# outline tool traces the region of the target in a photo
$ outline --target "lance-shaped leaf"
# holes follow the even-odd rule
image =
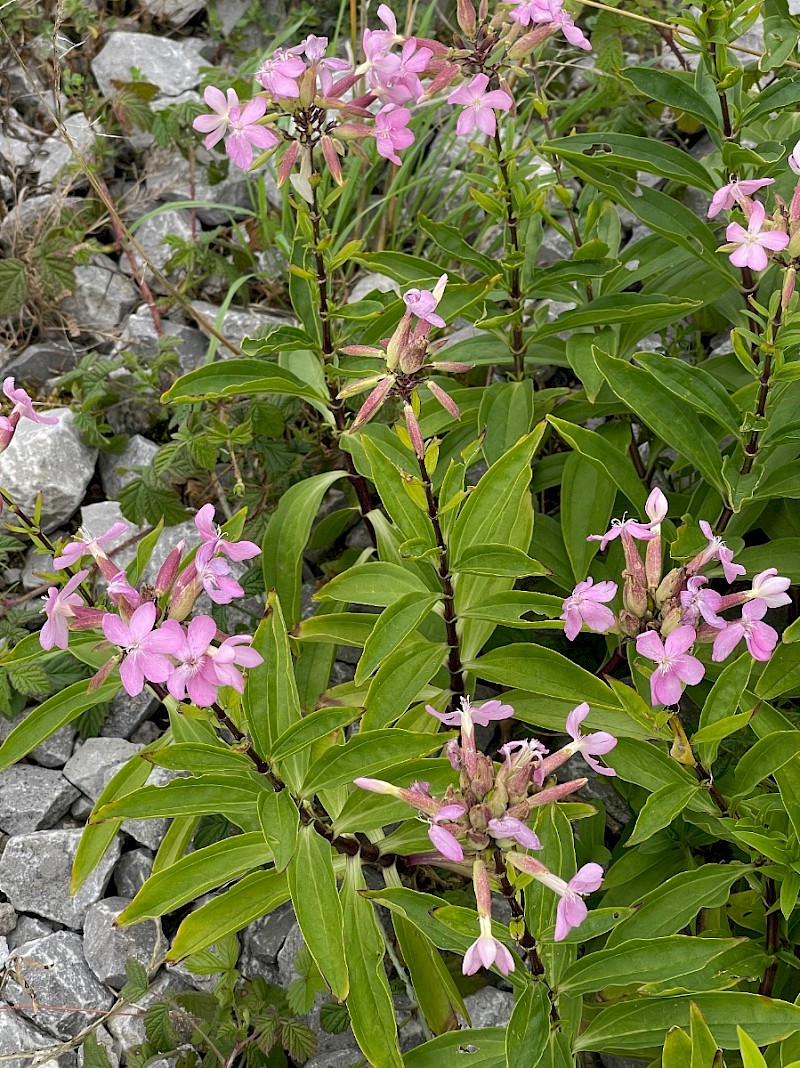
[[[396,649],[404,644],[441,598],[438,594],[421,595],[417,592],[411,592],[399,598],[382,612],[365,643],[363,653],[356,668],[355,681],[358,686],[373,673]]]
[[[258,816],[264,839],[272,853],[276,869],[282,871],[286,869],[296,849],[299,826],[299,810],[287,789],[275,792],[264,791],[259,797],[257,807]]]
[[[311,765],[303,783],[302,790],[303,796],[310,796],[319,791],[350,783],[357,777],[370,777],[403,761],[410,760],[437,751],[454,735],[450,733],[415,733],[395,727],[364,732],[355,735],[343,745],[330,748]]]
[[[511,1016],[506,1034],[505,1053],[506,1068],[535,1068],[541,1061],[547,1047],[550,1035],[550,1023],[551,1005],[546,985],[542,980],[529,983],[523,990],[518,998]]]
[[[329,399],[286,369],[260,359],[234,358],[205,365],[182,376],[162,395],[162,402],[172,404],[192,403],[207,400],[267,394],[293,396],[304,400],[315,408],[328,420],[332,420],[328,407]]]
[[[385,659],[372,680],[366,697],[366,709],[362,722],[362,731],[374,731],[385,726],[404,713],[410,705],[417,701],[423,689],[430,681],[444,662],[448,647],[442,643],[433,643],[421,638],[409,640]]]

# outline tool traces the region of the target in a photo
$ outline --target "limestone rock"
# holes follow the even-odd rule
[[[72,346],[62,341],[45,341],[29,346],[8,362],[2,373],[15,377],[16,385],[31,389],[40,389],[53,377],[75,368],[78,361],[78,354]],[[0,145],[0,156],[3,149]]]
[[[63,169],[77,163],[71,146],[58,130],[40,145],[33,167],[39,174],[39,186],[56,181]],[[91,150],[95,139],[102,131],[95,127],[83,113],[76,113],[66,117],[63,124],[71,141],[82,156],[91,158]]]
[[[185,373],[198,367],[204,363],[208,349],[208,340],[197,328],[162,317],[161,323],[163,335],[175,339],[175,346],[181,372]],[[158,338],[149,309],[145,306],[140,306],[129,318],[124,328],[120,344],[124,348],[128,348],[143,355],[152,355],[158,351]]]
[[[28,754],[28,759],[45,768],[61,768],[71,756],[76,732],[74,725],[68,724],[57,731]],[[0,715],[0,741],[4,740],[15,726],[16,727],[26,716],[35,710],[32,706],[11,721]]]
[[[8,945],[11,952],[26,943],[43,937],[53,932],[52,925],[32,916],[20,915],[15,928],[8,935]]]
[[[160,272],[165,273],[166,264],[177,250],[164,240],[172,235],[188,240],[192,233],[189,211],[171,209],[162,211],[145,220],[135,231],[135,239],[148,259]],[[133,256],[142,275],[151,287],[161,290],[152,271],[136,251],[132,249]],[[127,256],[121,263],[122,270],[127,274],[132,274],[132,268]]]
[[[103,737],[94,737],[86,740],[68,761],[64,768],[64,776],[94,803],[111,778],[124,764],[138,753],[140,747],[122,739]]]
[[[78,795],[78,791],[57,771],[28,764],[16,764],[0,772],[0,830],[10,835],[50,828],[65,814]]]
[[[131,68],[136,68],[144,80],[157,86],[163,95],[174,97],[199,84],[201,68],[208,63],[200,53],[202,42],[190,39],[174,40],[165,37],[125,31],[114,31],[108,35],[105,46],[92,61],[91,67],[101,92],[107,97],[114,94],[113,80],[131,80]]]
[[[226,338],[239,345],[244,337],[262,337],[275,326],[292,325],[294,321],[284,316],[279,316],[268,311],[256,308],[247,308],[231,307],[224,313],[221,331]],[[204,301],[192,301],[191,307],[205,317],[211,324],[215,323],[220,309],[214,305]],[[231,356],[230,352],[221,347],[220,356]],[[202,324],[198,324],[202,330]]]
[[[205,7],[206,0],[143,0],[143,6],[152,17],[160,21],[164,21],[176,27],[181,27]]]
[[[514,1005],[514,997],[512,993],[499,990],[491,986],[485,986],[478,991],[466,997],[464,1003],[469,1012],[472,1028],[497,1027],[507,1027]]]
[[[75,896],[69,893],[72,867],[82,832],[77,829],[38,831],[10,837],[0,860],[0,889],[18,911],[30,912],[77,930],[81,927],[88,908],[101,897],[120,854],[119,842],[115,841]]]
[[[1,1011],[0,1016],[0,1056],[47,1048],[53,1044],[53,1039],[36,1028],[22,1016],[13,1011]],[[2,1061],[4,1068],[30,1068],[32,1060],[29,1055]],[[54,1068],[56,1061],[47,1061],[48,1065]]]
[[[242,955],[238,966],[243,974],[251,978],[271,973],[278,962],[278,955],[288,935],[296,923],[292,905],[287,902],[248,926],[242,934]]]
[[[120,897],[133,898],[142,886],[151,873],[154,856],[151,850],[141,847],[123,853],[114,871],[114,883]]]
[[[84,445],[74,424],[72,412],[67,409],[56,409],[51,412],[59,419],[55,425],[41,425],[28,420],[21,420],[9,446],[0,456],[0,483],[27,514],[33,514],[37,493],[42,492],[42,526],[47,531],[51,531],[69,519],[80,505],[94,470],[97,451]]]
[[[104,722],[100,732],[101,737],[120,739],[130,739],[140,726],[148,720],[159,707],[159,702],[146,689],[136,696],[130,696],[121,689],[111,701],[109,707],[109,713]]]
[[[136,526],[124,518],[117,501],[104,501],[82,507],[80,515],[80,528],[92,539],[107,532],[114,523],[125,522],[129,528],[104,546],[105,551],[119,567],[123,571],[136,556],[137,543],[130,540],[136,535],[143,534],[146,528]]]
[[[110,258],[103,255],[95,255],[89,265],[75,267],[75,291],[61,303],[60,308],[65,315],[73,319],[81,331],[94,333],[114,330],[140,299],[136,285],[117,269],[116,265]]]
[[[99,460],[99,474],[104,491],[111,502],[116,500],[122,487],[138,476],[137,467],[147,467],[158,450],[158,446],[150,440],[136,433],[129,440],[123,452],[114,454],[102,453]]]
[[[18,918],[16,911],[9,902],[4,902],[0,904],[0,935],[4,936],[9,934],[17,928]]]
[[[36,1023],[53,1036],[65,1040],[73,1037],[95,1019],[94,1013],[83,1012],[82,1009],[101,1010],[109,1008],[112,1003],[111,996],[95,977],[84,959],[81,935],[71,931],[59,931],[19,947],[19,956],[22,960],[22,972],[35,991],[37,1000],[42,1003],[70,1007],[59,1013],[35,1013],[29,995],[12,979],[6,985],[4,993],[7,1000],[24,1016],[36,1016]]]
[[[84,924],[84,951],[87,962],[97,978],[103,983],[119,991],[126,982],[126,959],[133,958],[151,974],[156,971],[167,948],[159,920],[147,920],[131,926],[113,927],[114,921],[130,902],[129,898],[113,897],[102,900],[89,908]]]
[[[155,1002],[162,1001],[170,994],[185,993],[193,988],[172,971],[162,970],[153,980],[146,996],[126,1008],[144,1011]],[[145,1041],[146,1037],[143,1020],[143,1016],[137,1016],[120,1014],[110,1017],[107,1023],[107,1027],[112,1036],[120,1043],[122,1049],[126,1051]],[[155,1063],[148,1067],[155,1068]]]

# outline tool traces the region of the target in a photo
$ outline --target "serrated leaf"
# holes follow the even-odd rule
[[[147,1038],[157,1052],[168,1052],[174,1049],[178,1043],[178,1038],[170,1018],[170,1006],[163,1002],[157,1002],[147,1008],[144,1019],[144,1025]]]
[[[126,961],[125,967],[126,971],[126,982],[119,995],[123,1001],[132,1002],[137,1002],[147,995],[149,988],[149,980],[147,971],[141,963],[134,958],[129,957]]]
[[[7,318],[17,313],[24,305],[28,295],[27,270],[25,263],[18,259],[6,258],[0,261],[0,318]]]

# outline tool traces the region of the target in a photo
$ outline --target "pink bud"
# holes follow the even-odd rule
[[[404,415],[406,424],[414,451],[420,459],[424,459],[425,453],[425,449],[424,442],[418,420],[410,404],[404,405]]]
[[[430,391],[439,402],[443,408],[457,420],[461,418],[460,410],[455,402],[445,390],[432,381],[428,381],[427,385]]]

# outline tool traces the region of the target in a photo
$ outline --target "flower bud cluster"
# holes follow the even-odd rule
[[[15,388],[15,381],[13,377],[6,377],[3,383],[2,391],[6,398],[14,403],[9,415],[0,415],[0,453],[6,450],[10,444],[20,420],[24,418],[36,423],[46,425],[55,425],[58,421],[57,417],[43,415],[35,410],[30,397],[23,388]]]
[[[594,582],[590,577],[578,584],[562,605],[566,637],[572,641],[584,626],[597,633],[615,633],[636,639],[637,652],[656,663],[650,679],[652,704],[674,705],[679,699],[686,684],[697,685],[705,675],[705,666],[691,651],[697,643],[713,643],[712,659],[717,663],[729,657],[743,639],[754,660],[768,661],[778,641],[778,633],[762,620],[768,609],[791,603],[787,592],[791,579],[780,577],[774,567],[755,575],[749,590],[724,595],[709,587],[709,579],[701,572],[719,562],[726,581],[732,584],[747,573],[743,566],[734,562],[734,553],[704,519],[698,523],[708,545],[686,563],[662,576],[661,524],[668,514],[668,501],[660,489],[654,489],[645,504],[647,523],[632,519],[614,520],[609,531],[601,535],[590,535],[589,540],[598,540],[602,551],[615,538],[620,538],[624,554],[622,609],[616,614],[607,606],[618,594],[618,584],[612,581]],[[737,619],[724,618],[721,613],[742,605],[742,615]],[[647,543],[644,560],[636,542]]]
[[[214,507],[208,503],[195,515],[195,522],[201,541],[191,561],[184,562],[184,542],[172,549],[160,569],[153,586],[143,585],[137,590],[105,550],[129,529],[121,521],[94,539],[81,532],[54,558],[55,569],[71,568],[89,554],[106,580],[108,597],[114,612],[88,605],[78,590],[90,574],[87,568],[72,575],[62,589],[50,586],[43,610],[48,617],[39,635],[43,649],[68,648],[69,631],[101,629],[107,642],[119,649],[94,678],[97,686],[118,663],[123,687],[131,697],[141,693],[146,682],[164,684],[176,700],[188,699],[200,708],[214,705],[219,687],[230,686],[242,693],[244,682],[240,669],[257,666],[263,659],[251,646],[251,635],[224,636],[211,616],[199,615],[183,626],[200,595],[205,592],[213,602],[224,605],[245,594],[241,586],[232,576],[229,561],[249,560],[261,552],[251,541],[229,541],[214,523]]]
[[[557,784],[549,776],[577,752],[600,774],[613,775],[612,769],[601,766],[595,758],[612,750],[617,740],[604,731],[583,735],[579,727],[589,712],[588,704],[579,705],[567,719],[566,729],[573,741],[551,755],[540,741],[531,739],[507,742],[499,751],[504,760],[499,766],[477,748],[474,728],[514,716],[514,708],[495,699],[473,707],[467,698],[462,698],[460,710],[442,714],[429,705],[426,710],[446,725],[460,727],[460,738],[447,742],[446,756],[459,775],[458,786],[449,786],[443,798],[432,797],[428,783],[418,782],[405,789],[377,779],[357,778],[355,786],[396,797],[413,807],[429,824],[428,835],[437,852],[412,856],[412,862],[472,864],[482,935],[463,961],[465,974],[494,962],[507,975],[514,962],[497,948],[494,956],[490,951],[491,899],[484,876],[489,859],[496,870],[495,855],[553,889],[561,897],[556,937],[558,941],[586,915],[585,904],[580,919],[571,922],[580,911],[575,905],[583,891],[565,882],[519,850],[541,849],[539,838],[527,824],[535,808],[561,800],[586,785],[585,777]],[[601,884],[598,876],[593,890]]]

